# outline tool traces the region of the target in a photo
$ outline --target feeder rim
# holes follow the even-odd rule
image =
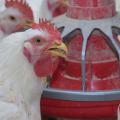
[[[109,101],[120,100],[120,90],[106,91],[102,92],[104,91],[96,91],[92,92],[94,91],[87,92],[80,90],[82,91],[74,90],[65,90],[50,88],[46,88],[45,90],[44,88],[43,97],[43,98],[54,99],[62,100],[75,101],[90,101],[88,102],[92,101],[90,102],[95,101],[93,102],[98,101],[96,102],[101,101]]]

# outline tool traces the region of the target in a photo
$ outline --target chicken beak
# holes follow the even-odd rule
[[[28,29],[32,27],[33,21],[31,20],[26,20],[23,24],[24,29]]]
[[[68,0],[62,0],[61,4],[65,5],[63,6],[68,6]]]
[[[48,49],[48,52],[54,56],[62,57],[65,58],[67,54],[68,50],[66,46],[63,42],[59,43],[55,42],[57,43],[52,44],[54,45]]]
[[[26,29],[30,29],[32,27],[33,21],[31,20],[25,20],[25,21],[19,24],[18,27],[20,27],[26,30]]]

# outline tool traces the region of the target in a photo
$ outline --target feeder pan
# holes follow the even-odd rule
[[[67,44],[69,52],[67,57],[65,60],[61,59],[60,64],[58,68],[51,78],[51,82],[47,89],[44,90],[44,92],[41,104],[42,108],[42,113],[49,116],[54,116],[68,118],[92,118],[113,117],[117,117],[117,112],[118,106],[120,103],[120,43],[117,38],[120,33],[120,14],[116,13],[115,6],[115,0],[69,0],[68,10],[64,15],[57,17],[52,22],[61,30],[64,42]]]

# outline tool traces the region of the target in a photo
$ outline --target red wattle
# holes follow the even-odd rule
[[[38,77],[42,77],[50,75],[52,72],[52,67],[53,69],[52,62],[52,61],[50,57],[46,57],[46,58],[38,60],[35,64],[34,66],[34,70],[36,74]]]
[[[40,77],[49,76],[53,74],[58,66],[59,62],[59,59],[55,58],[54,60],[51,56],[48,56],[43,59],[40,59],[36,62],[34,66],[34,70],[37,76]]]

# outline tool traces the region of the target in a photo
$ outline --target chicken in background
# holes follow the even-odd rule
[[[0,12],[6,9],[5,4],[5,0],[0,0]]]
[[[50,20],[54,17],[58,16],[66,12],[68,3],[66,2],[69,0],[41,0],[40,14],[40,18],[45,18],[49,20]]]
[[[44,10],[46,10],[46,7],[44,9],[41,9],[43,5],[43,3],[45,0],[26,0],[26,1],[29,5],[31,8],[33,12],[33,16],[34,16],[34,22],[36,22],[39,23],[39,19],[44,17],[42,17]],[[40,14],[40,13],[42,13]],[[42,15],[41,15],[42,14]]]
[[[24,26],[22,25],[26,23],[26,27],[29,22],[33,21],[34,17],[33,19],[33,13],[31,9],[27,3],[25,2],[27,1],[21,0],[5,0],[5,3],[6,9],[2,10],[0,13],[0,39],[1,39],[11,34],[12,33],[24,30]]]
[[[14,33],[3,39],[0,43],[0,97],[0,120],[41,120],[40,111],[40,99],[44,88],[46,84],[46,78],[52,74],[59,63],[59,57],[65,57],[67,53],[67,49],[65,45],[63,44],[62,40],[61,35],[57,29],[52,24],[47,21],[41,20],[39,24],[35,24],[29,25],[33,27],[32,28],[26,31],[22,32]]]
[[[120,0],[116,0],[116,5],[117,11],[120,11]]]
[[[55,17],[65,13],[67,9],[68,4],[68,0],[48,0],[48,7],[52,14],[52,17]]]

